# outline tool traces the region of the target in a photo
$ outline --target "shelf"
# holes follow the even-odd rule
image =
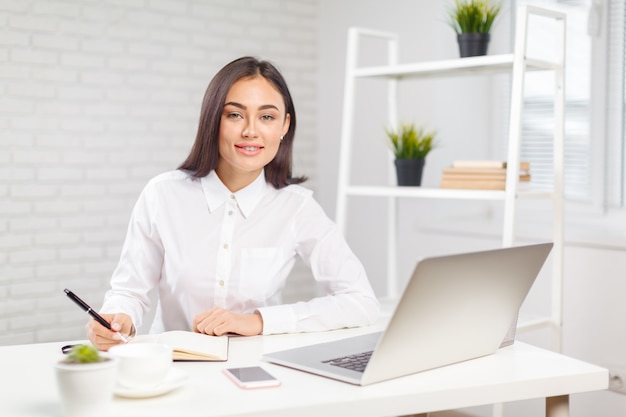
[[[514,52],[509,54],[491,55],[424,62],[398,63],[398,34],[360,28],[349,29],[344,90],[344,114],[342,127],[337,194],[336,223],[345,234],[348,220],[348,200],[353,197],[383,197],[387,200],[386,235],[386,296],[381,301],[382,315],[389,318],[395,306],[395,299],[399,294],[397,270],[399,216],[405,213],[398,209],[397,200],[402,198],[493,201],[502,203],[502,246],[515,245],[519,200],[542,199],[552,201],[552,237],[554,244],[551,261],[552,266],[550,314],[546,317],[518,317],[518,330],[531,330],[546,327],[557,330],[553,349],[560,352],[562,340],[563,244],[564,124],[565,102],[564,86],[565,34],[565,14],[537,7],[522,5],[517,8]],[[507,156],[501,157],[510,163],[507,173],[508,178],[515,178],[518,174],[515,168],[520,161],[525,79],[527,72],[549,71],[554,73],[554,130],[551,140],[553,187],[547,190],[526,182],[511,181],[506,184],[509,188],[505,190],[479,190],[397,186],[392,174],[392,169],[387,169],[388,181],[381,180],[379,185],[368,184],[356,185],[351,182],[355,117],[356,110],[362,107],[356,105],[356,87],[369,87],[369,83],[357,83],[356,79],[378,79],[387,84],[387,119],[390,124],[397,124],[399,101],[399,86],[402,81],[478,75],[505,75],[511,77],[511,91]],[[554,55],[547,60],[528,58],[528,22],[530,14],[555,19],[556,41]],[[359,67],[360,55],[359,39],[363,37],[371,37],[387,41],[387,63],[383,65]],[[365,143],[358,143],[365,148]]]
[[[471,57],[437,61],[358,68],[354,69],[354,76],[361,78],[402,79],[421,78],[480,74],[510,73],[513,67],[514,59],[514,54]],[[556,63],[533,59],[526,59],[526,69],[530,71],[553,70],[557,67]]]
[[[382,186],[348,186],[346,190],[346,194],[354,196],[395,197],[425,198],[446,199],[494,200],[499,201],[504,200],[506,196],[506,191],[496,190],[471,190],[414,187]],[[516,197],[520,199],[545,199],[552,198],[553,192],[531,191],[522,191],[518,190]]]

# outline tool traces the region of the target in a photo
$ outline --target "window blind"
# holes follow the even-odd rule
[[[615,159],[607,162],[614,167],[611,171],[616,174],[609,180],[609,184],[615,184],[616,191],[614,195],[615,205],[621,208],[626,207],[626,140],[625,135],[626,125],[626,7],[623,0],[610,0],[608,15],[609,21],[608,46],[609,56],[608,69],[609,77],[608,84],[609,104],[608,109],[610,126],[616,126],[615,131],[609,132],[609,140],[615,143]]]
[[[620,175],[621,181],[620,206],[622,208],[626,207],[626,122],[626,6],[623,0],[612,0],[616,3],[619,13],[616,15],[621,16],[621,22],[616,22],[616,24],[621,26],[621,34],[616,41],[621,41],[621,68],[619,68],[623,76],[622,81],[622,87],[621,91],[622,97],[621,101],[622,105],[622,111],[621,118],[622,122],[621,139],[620,137],[622,150],[621,155]]]

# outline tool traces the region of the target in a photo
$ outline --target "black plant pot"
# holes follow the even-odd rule
[[[393,162],[395,163],[397,178],[397,182],[399,186],[419,186],[421,185],[423,170],[425,163],[425,159],[397,159]]]
[[[457,39],[459,44],[460,54],[461,58],[466,57],[487,55],[488,46],[490,39],[490,33],[462,33],[457,35]]]

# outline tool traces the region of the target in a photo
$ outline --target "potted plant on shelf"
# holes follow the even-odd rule
[[[397,129],[387,128],[386,131],[390,145],[395,157],[394,163],[396,168],[397,182],[399,186],[420,186],[426,157],[435,146],[435,141],[436,133],[433,131],[426,132],[423,127],[416,127],[416,124],[403,123]]]
[[[454,6],[449,11],[449,24],[454,29],[457,34],[457,40],[459,45],[461,58],[466,57],[486,55],[490,38],[490,31],[493,24],[501,9],[501,3],[497,0],[455,0]]]
[[[94,417],[107,416],[114,392],[116,380],[116,358],[102,355],[97,349],[90,345],[82,344],[74,346],[66,357],[56,363],[56,375],[58,388],[64,410],[67,417]]]

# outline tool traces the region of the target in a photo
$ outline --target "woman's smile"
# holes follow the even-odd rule
[[[254,156],[259,154],[264,148],[263,146],[259,145],[242,144],[238,144],[234,146],[239,150],[239,152],[245,155]]]

